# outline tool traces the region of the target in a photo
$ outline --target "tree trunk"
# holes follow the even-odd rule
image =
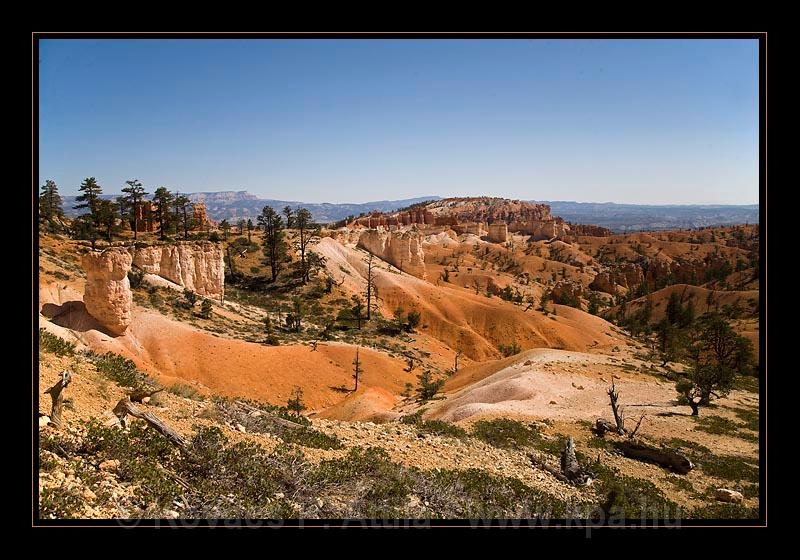
[[[182,436],[166,424],[158,417],[154,414],[148,411],[143,411],[137,407],[132,402],[128,396],[120,400],[112,412],[119,418],[122,425],[125,426],[127,416],[130,415],[145,420],[150,426],[163,435],[174,445],[182,449],[187,449],[187,444]]]
[[[611,406],[615,421],[618,435],[622,435],[625,433],[624,422],[624,415],[621,410],[618,403],[619,394],[616,390],[614,382],[612,377],[612,386],[607,392],[610,398]]]
[[[587,472],[580,466],[575,453],[575,447],[573,438],[569,437],[562,452],[561,457],[560,471],[550,466],[541,458],[531,453],[527,455],[535,465],[549,473],[562,482],[574,485],[580,484],[585,486],[591,482],[591,478]]]
[[[567,441],[564,449],[561,455],[561,472],[571,481],[577,480],[583,476],[583,471],[576,457],[574,441],[572,437],[570,436]]]
[[[669,469],[680,474],[686,474],[694,467],[689,459],[683,455],[675,451],[666,448],[660,449],[646,444],[640,441],[625,440],[615,442],[615,447],[619,450],[627,457],[646,462],[654,463]]]
[[[51,395],[52,403],[50,418],[50,422],[59,430],[62,426],[63,390],[71,383],[71,375],[69,371],[65,370],[60,373],[61,377],[58,382],[46,391],[44,392]]]

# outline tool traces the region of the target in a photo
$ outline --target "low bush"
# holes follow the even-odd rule
[[[49,332],[43,328],[39,328],[39,351],[56,354],[58,356],[62,356],[73,355],[75,351],[75,344],[67,341]]]
[[[506,449],[531,447],[532,445],[540,440],[540,434],[534,429],[518,421],[507,419],[497,419],[493,420],[480,420],[474,424],[472,435],[477,438],[495,447]]]
[[[133,361],[111,352],[99,355],[89,351],[86,355],[95,366],[99,372],[112,381],[123,387],[138,388],[144,388],[147,384],[148,380],[147,375],[139,371]]]

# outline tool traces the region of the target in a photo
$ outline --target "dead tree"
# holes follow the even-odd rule
[[[71,383],[71,373],[67,370],[63,370],[60,374],[61,377],[58,382],[46,391],[45,394],[50,394],[52,400],[52,404],[50,418],[50,423],[60,430],[62,426],[63,390]]]
[[[292,429],[304,429],[305,426],[266,412],[243,401],[234,401],[233,404],[241,410],[248,414],[264,418],[283,428]]]
[[[126,396],[118,402],[113,411],[119,420],[124,429],[127,424],[127,417],[128,415],[145,420],[151,427],[163,435],[174,445],[182,449],[187,449],[187,444],[183,437],[173,429],[164,423],[161,419],[151,412],[142,410],[137,407],[131,402],[130,398]]]
[[[633,430],[628,434],[628,437],[632,439],[635,438],[636,434],[638,431],[643,421],[646,416],[645,414],[642,414]]]
[[[536,466],[546,471],[562,482],[574,485],[587,485],[591,483],[591,476],[580,464],[577,459],[575,451],[574,439],[570,436],[567,440],[561,455],[560,464],[560,470],[549,465],[540,457],[534,454],[528,454],[529,457]]]
[[[454,357],[454,373],[458,371],[458,367],[459,359],[462,354],[463,353],[461,349],[457,349],[457,350]]]
[[[647,444],[641,441],[627,440],[615,442],[615,446],[624,456],[645,462],[655,463],[672,471],[681,474],[687,474],[693,467],[692,462],[684,455],[676,451],[666,448],[658,448]]]
[[[376,293],[376,288],[373,270],[374,266],[373,259],[374,261],[374,255],[370,253],[366,260],[367,268],[366,286],[367,318],[366,316],[367,321],[371,321],[371,315],[373,303],[373,297]]]
[[[573,483],[585,483],[588,477],[584,470],[581,466],[577,459],[575,451],[575,446],[573,438],[569,436],[561,455],[561,471],[568,480]]]
[[[625,433],[624,422],[624,414],[618,403],[619,395],[616,390],[614,382],[612,377],[612,386],[607,392],[610,398],[610,402],[616,425],[616,430],[619,435],[623,435]]]

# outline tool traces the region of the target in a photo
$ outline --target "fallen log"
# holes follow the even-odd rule
[[[126,396],[118,402],[113,411],[116,416],[118,417],[123,428],[126,426],[126,420],[128,415],[145,420],[150,426],[163,435],[174,445],[182,449],[187,449],[187,443],[182,436],[166,424],[158,417],[154,414],[148,411],[143,411],[137,407],[131,402],[130,398]]]
[[[615,447],[627,457],[645,462],[654,463],[671,470],[679,474],[686,474],[693,468],[693,464],[687,457],[676,451],[665,448],[659,448],[651,446],[640,441],[629,440],[614,442]]]
[[[50,423],[60,430],[62,426],[63,390],[71,383],[71,374],[68,370],[64,370],[60,373],[61,377],[57,383],[45,391],[45,394],[50,394],[52,402],[50,418]]]
[[[266,412],[265,411],[241,401],[235,401],[234,404],[248,413],[257,412],[259,416],[265,418],[282,427],[289,429],[302,429],[307,427],[300,424],[296,423]]]

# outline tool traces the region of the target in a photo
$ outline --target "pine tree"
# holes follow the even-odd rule
[[[138,209],[142,201],[148,194],[144,189],[141,182],[136,179],[126,181],[126,186],[121,189],[124,194],[123,198],[127,201],[128,205],[133,217],[132,224],[134,235],[134,240],[138,239]]]
[[[173,194],[165,187],[159,187],[154,194],[153,200],[155,204],[154,212],[159,223],[159,236],[161,240],[165,240],[166,236],[166,232],[169,227],[171,219],[171,206],[174,199]]]
[[[298,246],[300,251],[302,280],[304,284],[308,282],[309,278],[309,268],[306,256],[306,250],[308,245],[317,233],[319,228],[313,224],[311,212],[304,208],[299,208],[294,218],[294,225],[298,232],[299,237]]]
[[[227,219],[223,219],[220,223],[219,226],[220,228],[223,232],[223,238],[227,241],[228,237],[231,227],[229,222]]]
[[[359,356],[359,348],[357,346],[356,355],[353,361],[353,372],[352,376],[355,382],[354,392],[357,392],[359,379],[360,379],[363,373],[363,369],[361,367],[361,362]]]
[[[76,209],[88,209],[92,220],[96,228],[99,228],[99,218],[97,212],[97,203],[102,193],[102,187],[98,185],[95,177],[89,177],[83,181],[79,189],[83,193],[75,198],[80,203],[73,207]]]
[[[290,229],[294,227],[293,209],[287,205],[282,211],[286,218],[286,228]]]
[[[248,242],[252,242],[251,235],[254,225],[251,219],[248,219],[246,224],[248,235]]]
[[[105,234],[108,242],[113,241],[113,235],[117,227],[117,215],[118,209],[116,203],[103,199],[99,199],[96,204],[96,210],[98,223],[100,227]]]
[[[257,219],[258,225],[264,230],[263,243],[263,253],[265,256],[264,264],[270,267],[273,282],[276,280],[282,264],[286,256],[286,245],[284,238],[283,222],[281,216],[271,207],[265,206]]]
[[[188,209],[191,205],[190,199],[184,195],[176,195],[173,204],[176,215],[176,223],[181,224],[184,232],[184,240],[188,239],[188,232],[190,225],[191,218],[189,216]]]
[[[52,226],[55,220],[63,217],[63,202],[58,190],[56,183],[52,180],[46,180],[45,184],[41,188],[41,193],[39,197],[39,214],[40,220]]]

